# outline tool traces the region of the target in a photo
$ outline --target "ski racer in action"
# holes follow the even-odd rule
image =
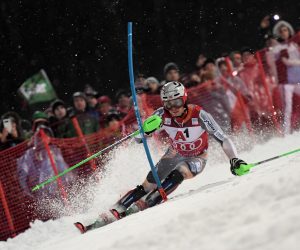
[[[162,187],[167,195],[173,191],[181,184],[183,180],[192,178],[201,173],[206,165],[208,144],[208,135],[213,136],[220,144],[230,161],[231,171],[236,176],[235,170],[239,169],[240,165],[246,164],[243,160],[239,159],[237,155],[236,149],[232,142],[225,134],[210,114],[203,110],[200,106],[187,103],[187,92],[183,84],[173,81],[165,84],[161,90],[161,98],[163,106],[154,113],[162,118],[162,123],[159,131],[164,130],[168,135],[171,144],[164,155],[156,165],[157,172],[159,177],[162,182]],[[96,222],[88,226],[85,226],[79,222],[74,225],[83,233],[89,230],[103,226],[132,213],[137,212],[156,205],[163,201],[159,192],[151,171],[150,171],[142,185],[139,185],[124,196],[113,206],[108,214],[102,214]]]

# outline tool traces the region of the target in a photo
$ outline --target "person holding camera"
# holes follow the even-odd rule
[[[20,124],[21,124],[21,120],[18,114],[14,112],[7,112],[1,117],[0,134],[0,150],[8,149],[9,148],[15,146],[20,143],[24,141],[24,134]]]

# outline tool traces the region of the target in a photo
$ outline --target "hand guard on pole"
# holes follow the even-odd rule
[[[248,164],[244,161],[238,158],[232,158],[231,160],[230,158],[230,163],[231,167],[230,169],[233,175],[238,175],[238,176],[242,175],[239,170],[242,170],[239,168],[244,168],[242,167]]]
[[[162,124],[162,120],[160,116],[156,115],[153,115],[149,117],[144,121],[143,126],[144,133],[147,135],[149,135],[161,128]]]

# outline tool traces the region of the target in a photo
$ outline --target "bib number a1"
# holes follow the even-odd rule
[[[179,130],[178,132],[177,130],[177,132],[174,139],[178,141],[180,140],[181,141],[186,141],[187,137],[188,139],[190,135],[189,136],[189,131],[187,127],[184,131]]]

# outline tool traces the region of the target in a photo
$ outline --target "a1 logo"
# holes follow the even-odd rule
[[[186,138],[189,138],[189,132],[187,127],[184,131],[177,131],[176,135],[174,139],[178,141],[180,140],[185,141],[186,141]]]

